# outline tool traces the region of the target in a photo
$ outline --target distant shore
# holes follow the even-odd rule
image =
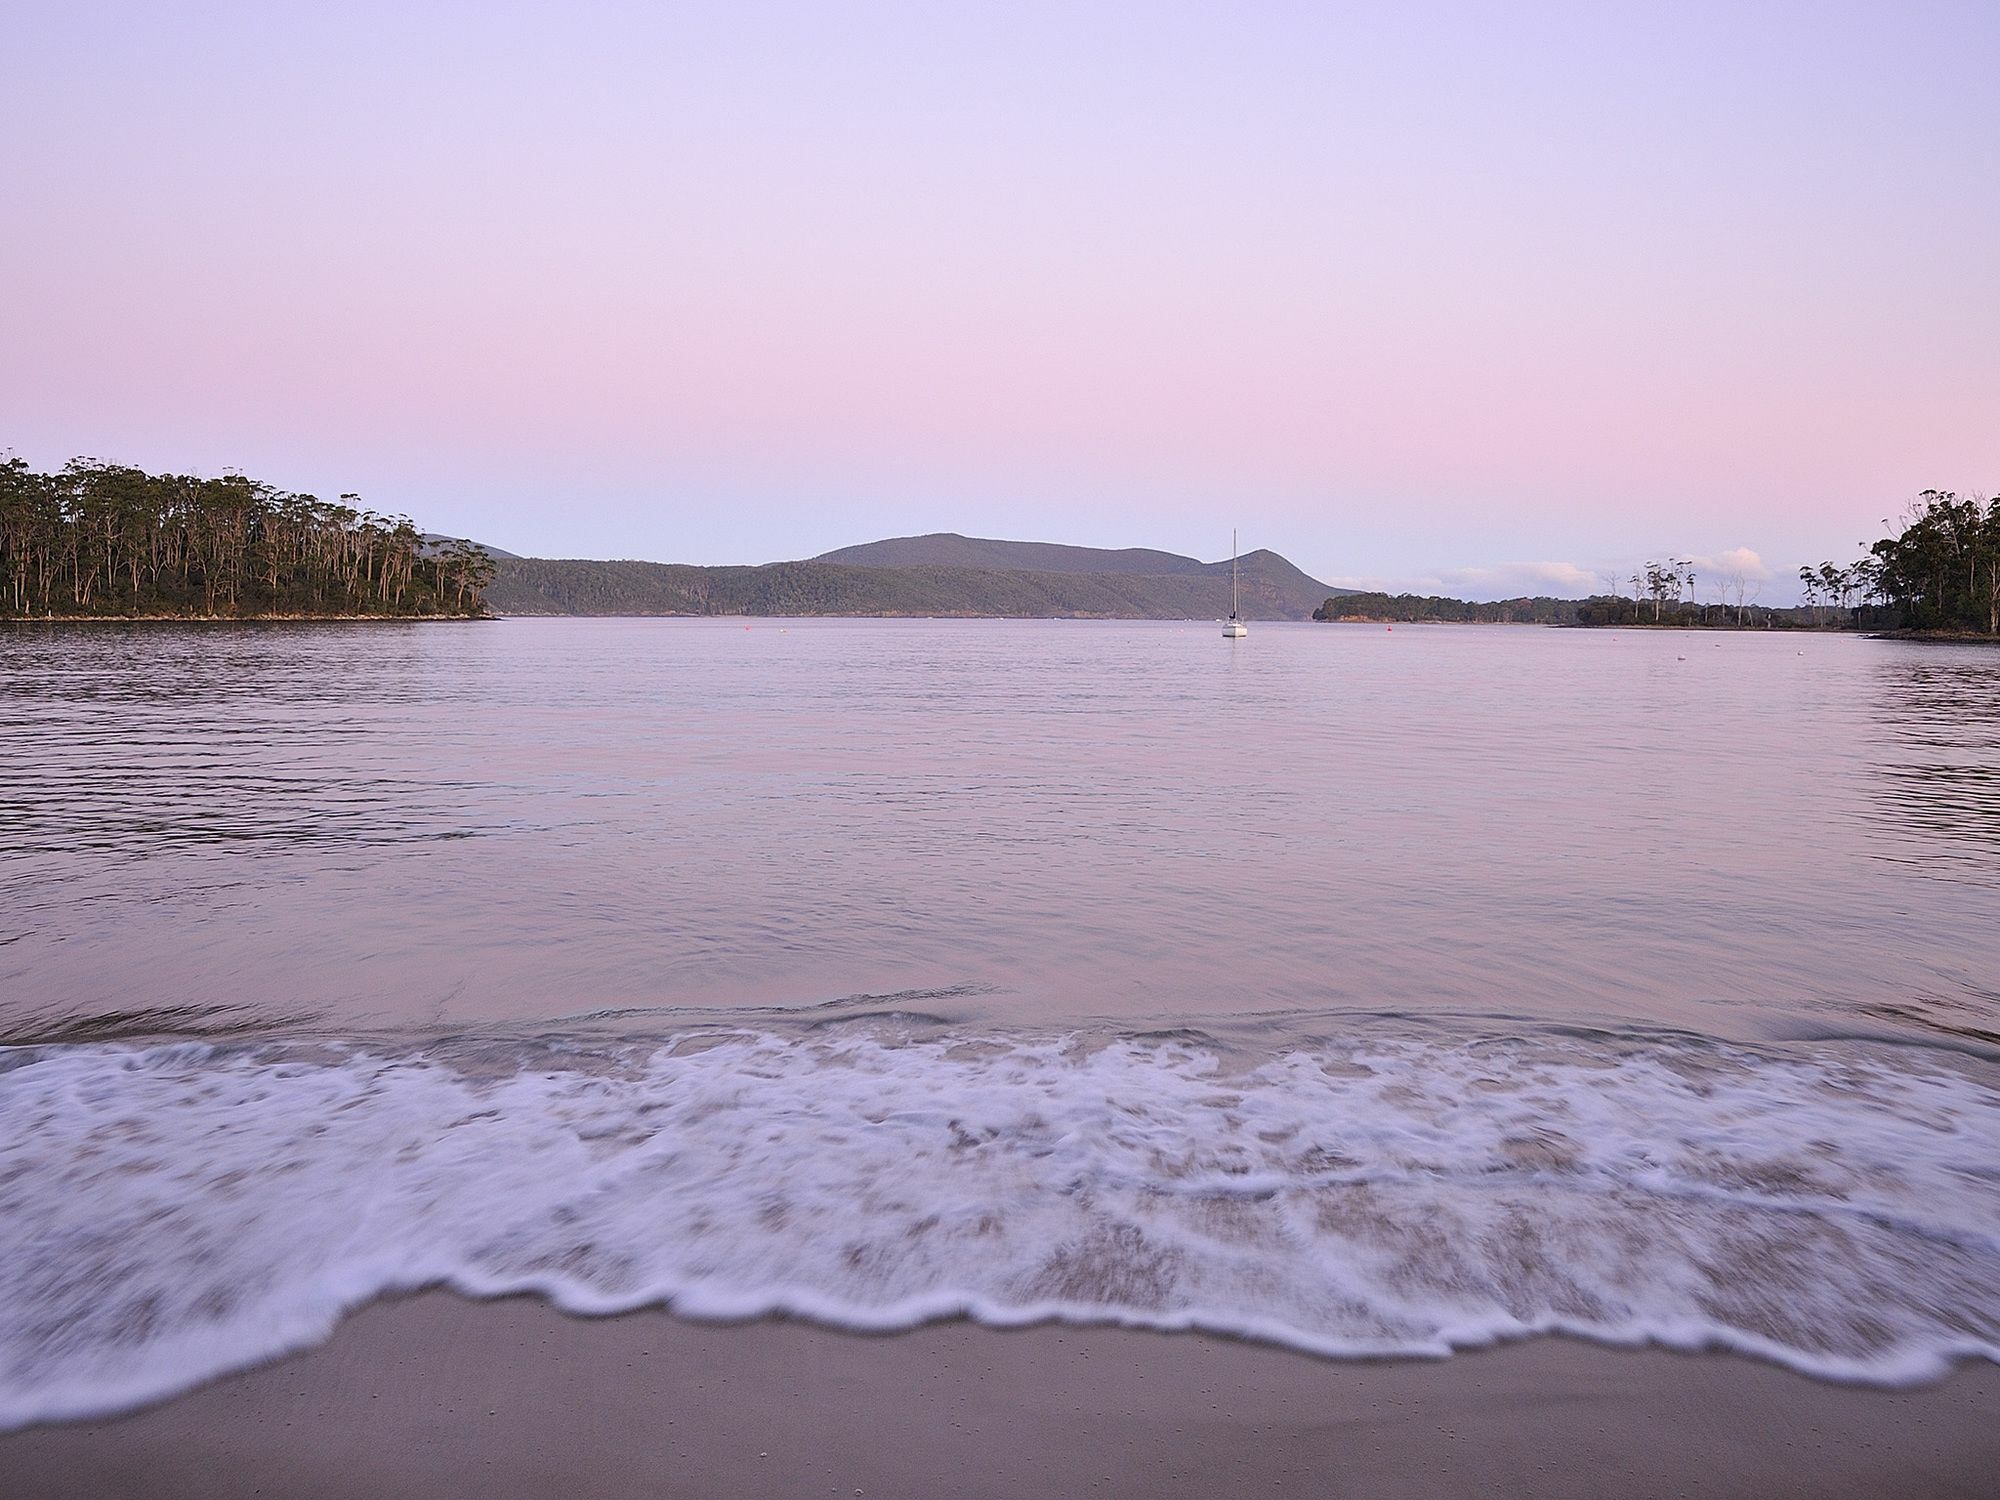
[[[1970,1363],[1935,1385],[1904,1391],[1832,1385],[1737,1356],[1611,1349],[1553,1337],[1431,1361],[1336,1362],[1214,1337],[1047,1325],[1008,1333],[952,1322],[891,1336],[852,1336],[784,1320],[732,1325],[690,1323],[658,1311],[576,1320],[533,1298],[477,1303],[435,1292],[364,1308],[322,1346],[116,1420],[35,1427],[0,1438],[0,1467],[17,1493],[52,1500],[457,1497],[656,1500],[660,1497],[918,1497],[1332,1495],[1386,1500],[1493,1495],[1661,1497],[1686,1494],[1767,1499],[1850,1494],[1885,1500],[1987,1496],[2000,1460],[2000,1367]]]
[[[327,614],[267,613],[230,615],[216,614],[174,614],[0,615],[0,625],[83,624],[245,624],[268,623],[397,623],[489,620],[497,617],[490,614]]]
[[[1873,632],[1868,633],[1869,639],[1900,641],[1922,641],[1959,644],[1984,645],[2000,645],[2000,634],[1954,630],[1906,629],[1902,630]]]

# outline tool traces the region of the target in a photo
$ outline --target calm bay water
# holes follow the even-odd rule
[[[1269,626],[1234,647],[1206,625],[943,622],[510,621],[464,626],[14,630],[0,639],[0,1021],[10,1030],[161,1007],[318,1029],[536,1020],[616,1008],[799,1005],[869,994],[944,991],[930,1009],[987,1020],[1186,1019],[1291,1009],[1390,1009],[1649,1021],[1747,1036],[1798,1023],[1840,1029],[1892,1015],[1922,1026],[2000,1028],[2000,653],[1842,639],[1460,628]]]
[[[0,641],[0,1383],[0,1422],[115,1408],[323,1334],[342,1310],[387,1288],[445,1281],[477,1293],[537,1289],[582,1312],[668,1301],[694,1314],[786,1309],[868,1327],[963,1311],[998,1322],[1059,1315],[1231,1329],[1331,1353],[1429,1352],[1544,1329],[1744,1348],[1826,1375],[1897,1381],[2000,1347],[2000,653],[1831,637],[1262,624],[1236,644],[1207,624],[513,620],[460,626],[11,628]]]

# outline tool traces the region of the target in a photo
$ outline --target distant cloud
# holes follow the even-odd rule
[[[1698,579],[1704,577],[1712,579],[1740,577],[1747,582],[1766,582],[1777,576],[1756,551],[1747,547],[1738,547],[1710,556],[1697,556],[1689,559],[1696,570]]]

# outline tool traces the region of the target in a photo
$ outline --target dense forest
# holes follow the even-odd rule
[[[1324,621],[1355,621],[1574,624],[1586,601],[1537,596],[1497,601],[1474,602],[1442,596],[1392,595],[1380,592],[1362,592],[1328,598],[1312,617]]]
[[[80,457],[53,474],[38,473],[16,458],[0,460],[0,617],[106,617],[463,616],[484,614],[482,593],[494,566],[486,551],[464,541],[428,541],[408,517],[379,515],[360,509],[353,494],[331,503],[232,474],[216,478],[159,474]]]
[[[1322,621],[1513,623],[1576,626],[1671,626],[1685,628],[1820,628],[1835,622],[1827,610],[1819,608],[1762,606],[1752,602],[1699,603],[1684,599],[1659,602],[1644,596],[1636,598],[1608,594],[1579,599],[1538,596],[1496,601],[1468,601],[1448,597],[1370,593],[1329,599],[1313,616]],[[1894,621],[1863,619],[1867,625]],[[1856,623],[1851,611],[1844,624]]]
[[[1861,565],[1860,585],[1867,595],[1896,612],[1901,627],[1924,631],[2000,635],[2000,499],[1933,490],[1925,491],[1904,515],[1901,532],[1874,543]]]
[[[1328,598],[1312,617],[1324,621],[1531,623],[1588,626],[1863,629],[2000,636],[2000,499],[1924,491],[1903,516],[1898,532],[1871,545],[1864,557],[1844,566],[1826,562],[1797,570],[1803,604],[1778,608],[1757,603],[1757,586],[1736,573],[1706,580],[1709,601],[1696,598],[1701,579],[1692,563],[1681,557],[1649,562],[1625,582],[1631,590],[1579,599],[1538,597],[1479,603],[1445,597],[1368,593]]]

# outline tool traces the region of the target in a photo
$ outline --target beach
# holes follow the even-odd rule
[[[937,622],[509,621],[408,630],[12,632],[14,711],[0,736],[16,802],[0,885],[0,1498],[86,1496],[1972,1495],[1991,1492],[2000,1431],[2000,1081],[1986,977],[1999,970],[1993,655],[1849,638],[1686,646],[1662,635],[1258,625],[1254,656],[1199,656],[1171,626]],[[1700,756],[1650,756],[1661,717],[1722,726]],[[1775,702],[1798,732],[1763,732]]]
[[[1584,6],[671,4],[667,6],[244,5],[10,5],[0,117],[10,209],[0,347],[0,1500],[1515,1500],[2000,1500],[2000,287],[1991,155],[2000,6]]]
[[[478,1303],[440,1292],[373,1304],[345,1322],[330,1342],[115,1420],[38,1426],[0,1438],[6,1494],[45,1500],[198,1497],[562,1496],[569,1500],[710,1496],[972,1497],[1037,1495],[1602,1496],[1986,1496],[2000,1460],[2000,1369],[1979,1362],[1915,1390],[1824,1383],[1738,1356],[1608,1348],[1546,1338],[1431,1361],[1332,1361],[1215,1337],[1055,1325],[1003,1332],[954,1321],[886,1337],[855,1336],[784,1320],[709,1325],[654,1312],[578,1320],[529,1297]]]

